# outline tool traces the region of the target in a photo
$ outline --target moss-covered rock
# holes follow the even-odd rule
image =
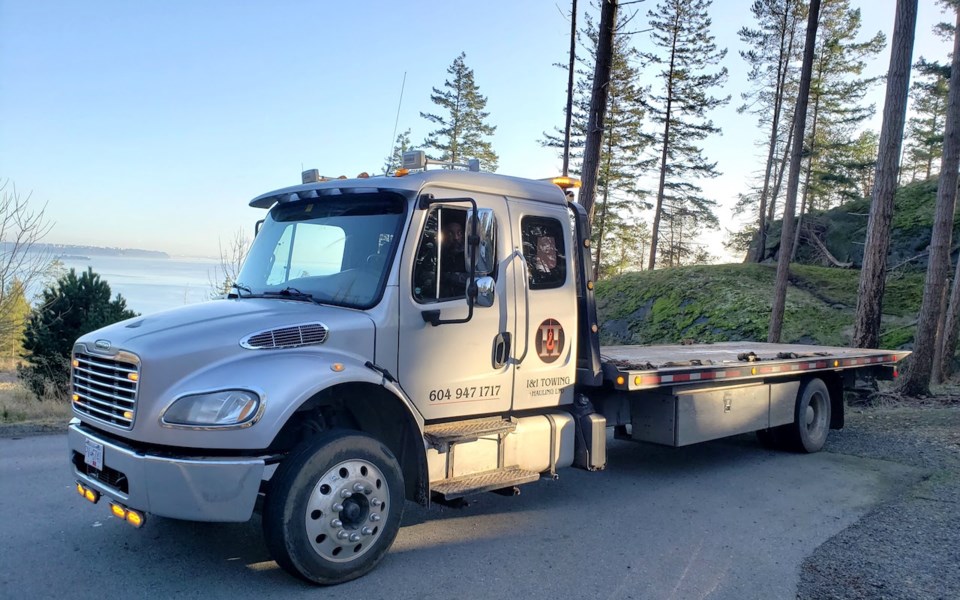
[[[665,344],[692,340],[699,343],[706,342],[748,340],[764,341],[767,335],[776,269],[774,265],[729,264],[687,267],[631,273],[597,283],[596,290],[602,344]],[[793,264],[784,318],[783,342],[849,345],[852,335],[859,278],[859,271]],[[905,273],[888,282],[884,305],[883,346],[902,347],[912,342],[913,328],[908,325],[914,321],[922,298],[923,274]]]

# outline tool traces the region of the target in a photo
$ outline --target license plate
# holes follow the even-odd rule
[[[97,470],[102,470],[103,466],[103,445],[99,443],[89,440],[85,440],[85,463]]]

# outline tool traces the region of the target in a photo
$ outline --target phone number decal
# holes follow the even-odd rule
[[[450,400],[476,400],[498,398],[501,389],[501,385],[487,385],[485,386],[469,386],[452,388],[443,388],[429,391],[429,402],[436,402]]]

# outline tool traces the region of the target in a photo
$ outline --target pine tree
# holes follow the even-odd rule
[[[858,141],[860,125],[874,113],[874,106],[862,104],[862,99],[879,78],[863,75],[868,61],[884,49],[886,41],[881,31],[866,40],[858,40],[862,23],[861,10],[851,8],[849,0],[824,0],[818,28],[820,32],[815,54],[809,102],[810,114],[805,134],[804,149],[807,156],[799,215],[791,256],[795,254],[797,242],[801,234],[803,215],[813,210],[824,210],[852,198],[861,198],[855,178],[848,177],[850,168],[871,171],[874,167],[873,161],[866,165],[851,163],[848,159]]]
[[[907,143],[903,164],[903,171],[911,174],[911,180],[916,180],[918,175],[927,180],[934,175],[942,154],[943,132],[946,114],[949,67],[934,61],[927,61],[922,56],[914,66],[914,79],[911,85],[911,108],[912,116],[908,119],[906,135]]]
[[[384,166],[384,174],[391,174],[402,166],[402,154],[411,148],[410,136],[411,130],[408,129],[398,134],[390,156],[385,159]]]
[[[444,89],[433,88],[430,100],[442,110],[441,114],[421,112],[419,116],[440,127],[428,134],[423,146],[436,151],[434,159],[458,163],[471,159],[479,159],[484,170],[497,171],[498,155],[493,151],[491,143],[485,138],[493,135],[497,128],[486,123],[489,113],[484,111],[488,99],[481,94],[474,80],[474,71],[465,65],[466,54],[462,52],[447,69],[453,80],[445,80]]]
[[[716,218],[713,212],[716,202],[703,196],[703,191],[695,181],[718,176],[716,164],[707,161],[697,143],[721,130],[706,116],[708,112],[728,102],[730,97],[720,98],[710,95],[710,90],[723,84],[727,78],[727,69],[714,70],[726,54],[726,50],[718,50],[710,31],[712,22],[708,14],[711,0],[663,0],[649,15],[653,42],[661,50],[642,54],[649,63],[662,66],[660,77],[661,91],[648,97],[648,109],[653,121],[661,128],[655,140],[660,149],[659,179],[648,263],[652,270],[658,263],[658,244],[664,236],[661,230],[661,220],[685,219],[689,216],[703,225],[714,226]]]
[[[118,294],[112,301],[110,286],[90,269],[78,276],[72,268],[53,285],[44,289],[41,304],[33,310],[25,328],[23,340],[24,357],[29,364],[18,369],[18,375],[38,398],[42,399],[52,392],[56,396],[62,398],[66,397],[70,373],[69,363],[74,341],[84,334],[118,321],[137,316],[135,312],[127,309],[125,299]]]
[[[798,22],[804,17],[804,8],[798,0],[755,0],[751,7],[757,28],[753,29],[744,26],[738,33],[740,40],[749,46],[749,50],[740,51],[740,55],[750,66],[748,77],[755,88],[741,94],[744,104],[738,108],[738,112],[749,112],[757,115],[759,125],[770,131],[764,142],[767,155],[761,182],[755,193],[742,194],[737,207],[740,211],[747,210],[755,214],[757,225],[757,241],[751,258],[758,263],[765,258],[767,227],[767,214],[775,181],[774,171],[785,123],[789,123],[793,115],[788,112],[793,109],[785,103],[791,71],[791,61],[796,50]]]
[[[650,142],[642,129],[645,117],[642,99],[645,90],[639,86],[640,73],[636,66],[640,54],[630,45],[627,37],[614,35],[607,107],[599,165],[597,199],[591,232],[595,274],[600,278],[606,274],[641,268],[639,264],[627,264],[622,262],[645,252],[634,249],[628,251],[618,248],[608,260],[607,251],[613,235],[624,233],[628,223],[640,223],[639,210],[650,207],[643,199],[646,193],[639,185],[639,177],[646,165],[643,152]],[[587,67],[595,61],[599,35],[597,24],[588,15],[578,36],[586,48],[580,55],[581,68],[578,69],[571,127],[571,173],[581,174],[590,100],[593,84],[593,71]],[[554,134],[544,134],[544,145],[563,151],[563,133],[559,130]],[[621,13],[617,29],[621,30],[633,16]],[[630,239],[642,239],[631,234],[627,234]]]
[[[863,263],[859,284],[854,343],[859,347],[873,348],[879,346],[882,301],[884,293],[890,230],[893,214],[906,110],[918,5],[917,0],[898,0],[885,98],[880,148],[875,173],[876,184],[871,194],[871,204]]]
[[[960,6],[956,11],[956,26],[951,67],[943,147],[934,221],[929,248],[929,255],[922,302],[916,329],[914,349],[908,368],[897,384],[898,391],[910,396],[927,395],[934,368],[934,358],[942,337],[938,333],[942,314],[941,305],[950,266],[950,251],[957,193],[958,171],[960,167]],[[951,347],[947,352],[940,350],[945,356],[954,352]]]
[[[22,348],[22,338],[25,326],[30,313],[30,306],[26,296],[26,288],[19,279],[14,279],[7,288],[4,294],[5,301],[3,305],[4,309],[0,314],[0,359],[18,360]]]

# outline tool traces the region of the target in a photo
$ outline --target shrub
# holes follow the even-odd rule
[[[110,286],[89,268],[78,276],[73,268],[43,291],[41,304],[32,311],[24,333],[23,341],[24,357],[29,364],[18,367],[18,375],[31,392],[41,399],[48,397],[66,399],[68,393],[71,355],[74,342],[82,335],[118,321],[137,316],[135,312],[127,309],[125,300],[119,293],[112,301]]]

